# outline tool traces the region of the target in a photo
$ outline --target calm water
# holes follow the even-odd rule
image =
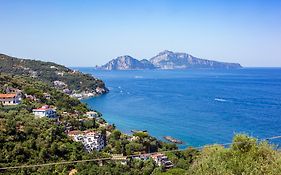
[[[261,138],[278,135],[281,135],[281,69],[268,69],[258,68],[234,70],[191,70],[171,71],[167,70],[163,71],[159,70],[129,71],[96,71],[90,68],[78,68],[82,72],[89,73],[104,80],[111,92],[106,95],[95,98],[84,100],[89,106],[103,113],[104,117],[108,122],[116,124],[118,128],[124,132],[129,133],[133,129],[148,130],[150,134],[160,139],[164,136],[169,135],[182,140],[189,145],[198,146],[206,144],[230,142],[235,133],[244,133]]]

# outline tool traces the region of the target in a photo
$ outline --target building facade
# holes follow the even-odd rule
[[[0,94],[0,103],[2,103],[4,105],[16,105],[20,103],[20,98],[18,94],[14,93],[10,94]]]
[[[94,150],[95,150],[99,151],[105,147],[105,138],[100,132],[92,131],[69,131],[68,134],[68,136],[72,137],[74,141],[81,142],[82,142],[86,151],[90,152]]]
[[[86,112],[86,116],[90,118],[94,118],[98,117],[98,113],[94,111],[88,111],[90,112]]]
[[[167,156],[164,156],[166,155],[159,153],[155,153],[157,154],[152,154],[151,157],[155,162],[158,166],[162,166],[166,169],[172,168],[173,166],[172,162],[169,160],[168,160]]]
[[[56,112],[55,110],[51,108],[47,105],[43,106],[41,108],[33,109],[33,114],[38,117],[40,118],[45,117],[51,118],[55,118],[57,117]]]

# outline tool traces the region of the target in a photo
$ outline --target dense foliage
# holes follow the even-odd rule
[[[34,60],[24,59],[20,59],[2,54],[0,54],[0,72],[4,73],[8,73],[14,75],[20,75],[31,76],[48,84],[52,86],[54,81],[61,81],[68,85],[66,87],[72,90],[86,91],[86,90],[90,91],[96,89],[96,87],[105,88],[104,82],[102,80],[92,77],[94,76],[89,75],[76,71],[74,71],[64,66],[60,65],[50,62],[46,62]]]
[[[233,140],[231,147],[227,149],[221,146],[217,145],[207,147],[200,152],[200,156],[196,158],[195,163],[191,167],[189,172],[196,175],[207,174],[227,175],[238,174],[245,174],[264,175],[266,174],[277,175],[281,174],[281,154],[279,151],[275,151],[273,146],[264,141],[263,142],[259,142],[254,138],[249,137],[244,135],[236,135]]]
[[[86,112],[87,108],[85,104],[81,103],[78,99],[72,98],[65,94],[51,87],[45,83],[34,79],[29,77],[21,76],[13,76],[6,74],[0,74],[0,91],[4,92],[6,88],[16,88],[22,90],[23,99],[21,104],[22,105],[18,106],[26,109],[30,111],[34,108],[40,107],[44,104],[45,104],[57,107],[58,112],[59,111],[72,112],[78,111],[76,112]],[[30,95],[34,97],[34,99],[31,99],[25,98],[24,94]],[[45,93],[50,95],[50,99],[48,99],[44,96],[44,92]]]
[[[105,125],[105,121],[101,118],[98,120],[85,118],[84,113],[88,110],[87,106],[76,99],[72,98],[43,82],[35,80],[29,77],[4,74],[0,74],[0,91],[4,92],[8,88],[14,88],[22,90],[22,95],[23,99],[20,105],[12,106],[0,106],[0,167],[14,166],[32,164],[55,162],[90,159],[104,157],[108,157],[113,153],[122,153],[126,155],[172,149],[176,149],[175,144],[167,144],[156,139],[150,136],[146,133],[139,133],[135,134],[135,140],[130,140],[131,136],[126,135],[115,129],[115,127],[110,125]],[[145,162],[133,160],[127,163],[125,168],[118,162],[104,162],[104,166],[99,166],[99,162],[93,162],[82,164],[74,164],[50,166],[34,168],[0,171],[1,174],[29,174],[33,173],[38,174],[67,174],[72,169],[76,169],[79,173],[84,174],[94,171],[92,174],[108,174],[108,172],[115,174],[118,172],[138,174],[143,174],[137,169],[141,168],[146,172],[151,173],[157,167],[153,161]],[[66,131],[67,126],[74,130],[85,130],[89,129],[98,130],[105,134],[109,133],[106,148],[100,152],[94,151],[90,153],[85,152],[82,143],[75,142],[66,136]],[[59,120],[43,118],[35,118],[31,112],[33,108],[39,107],[45,104],[47,104],[57,108]],[[25,98],[26,94],[33,97],[32,99]],[[50,99],[44,96],[46,93],[50,95]]]
[[[96,120],[86,118],[83,114],[88,110],[87,106],[76,99],[72,98],[43,82],[35,80],[30,77],[0,74],[0,91],[4,93],[7,88],[14,88],[21,89],[23,94],[31,95],[35,99],[23,98],[21,105],[11,106],[0,106],[0,167],[36,164],[110,157],[114,154],[130,155],[142,153],[148,153],[160,151],[173,150],[165,153],[174,164],[174,168],[166,170],[162,167],[157,166],[153,159],[143,160],[129,159],[125,162],[119,161],[105,161],[70,164],[8,170],[4,170],[0,171],[1,174],[67,174],[71,171],[75,170],[79,174],[124,174],[137,175],[141,174],[170,175],[187,175],[192,174],[196,175],[213,174],[219,175],[248,174],[262,175],[266,174],[277,175],[281,174],[281,153],[273,146],[264,141],[260,142],[254,138],[244,135],[235,135],[232,145],[228,148],[218,145],[207,146],[201,150],[189,148],[183,151],[176,150],[177,148],[175,144],[168,144],[158,140],[145,132],[137,132],[130,136],[122,133],[116,129],[114,125],[106,125],[106,122],[101,118]],[[107,146],[100,152],[94,151],[90,153],[85,152],[82,143],[73,141],[66,135],[66,127],[70,127],[74,130],[99,130],[106,135]],[[46,104],[56,107],[60,117],[59,121],[53,119],[41,118],[35,118],[30,111],[35,107],[39,107]],[[45,97],[46,93],[50,95],[50,99]]]

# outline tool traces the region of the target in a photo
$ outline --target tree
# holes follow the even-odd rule
[[[204,174],[230,175],[231,174],[251,174],[260,175],[269,174],[276,175],[280,174],[281,170],[281,153],[273,149],[273,147],[266,142],[259,142],[255,139],[245,135],[236,135],[230,148],[225,148],[219,145],[215,145],[204,148],[196,160],[192,165],[189,171],[190,173],[195,175]]]

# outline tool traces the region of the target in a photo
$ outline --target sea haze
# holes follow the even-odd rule
[[[102,79],[110,90],[108,94],[95,98],[83,100],[92,108],[102,112],[104,117],[108,122],[113,123],[122,131],[128,133],[133,129],[148,130],[150,134],[160,139],[165,136],[169,135],[182,140],[188,145],[195,146],[199,146],[207,144],[230,142],[235,133],[245,133],[260,138],[281,135],[281,69],[277,68],[250,68],[227,70],[149,70],[127,71],[99,71],[92,68],[76,68],[85,73],[89,73]]]

